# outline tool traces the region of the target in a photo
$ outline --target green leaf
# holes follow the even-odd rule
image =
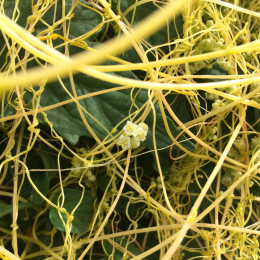
[[[204,68],[200,70],[195,74],[198,75],[228,75],[228,72],[219,66],[217,63],[213,65],[211,69],[208,69]],[[197,82],[216,82],[224,80],[222,79],[217,79],[211,78],[213,79],[207,78],[209,79],[196,79]]]
[[[96,12],[90,9],[79,4],[78,4],[73,11],[74,16],[71,20],[70,29],[70,35],[69,33],[70,39],[72,39],[81,36],[95,28],[98,24],[102,22],[102,19],[100,15]],[[92,33],[88,38],[88,40],[92,38],[93,36],[97,35],[100,30],[100,29]],[[90,6],[86,1],[79,1],[81,2],[85,5]],[[71,5],[66,3],[66,6],[68,10],[72,7],[69,6]]]
[[[132,90],[128,89],[108,93],[88,98],[80,101],[81,106],[89,112],[96,120],[85,114],[86,120],[97,136],[102,140],[108,135],[117,124],[128,116],[132,103],[130,94]],[[55,130],[72,145],[76,144],[81,136],[92,137],[82,121],[75,103],[71,103],[48,111],[47,110],[48,120],[52,122]],[[78,95],[82,95],[114,87],[114,85],[110,83],[95,79],[86,75],[81,74],[74,76],[74,81],[76,89]],[[58,82],[47,84],[41,98],[41,106],[43,107],[58,103],[69,98],[69,96]],[[156,107],[156,140],[158,149],[173,144],[165,129],[163,121],[158,104]],[[152,127],[154,118],[151,111],[145,122],[149,125],[149,130],[146,141],[141,144],[144,146],[153,149]],[[135,99],[135,103],[139,108],[146,103],[148,99],[148,95],[146,90],[141,90]],[[169,126],[172,132],[173,136],[177,136],[179,132],[172,120],[167,118]],[[129,78],[136,78],[132,72],[120,72],[118,75]],[[188,149],[193,149],[193,144],[189,141],[182,143]],[[71,91],[70,83],[68,79],[64,79],[63,82],[69,91]],[[28,92],[24,97],[29,104],[32,99],[32,95]],[[40,123],[45,123],[43,117],[39,117]],[[122,129],[124,125],[122,123],[118,130]]]
[[[49,181],[48,172],[37,172],[39,173],[34,173],[34,180],[33,178],[34,183],[42,194],[45,195],[47,195],[49,188]],[[35,189],[33,189],[32,192],[32,201],[36,202],[34,203],[39,203],[43,202],[44,199],[39,195]]]
[[[137,157],[136,158],[138,167],[141,167],[143,170],[145,176],[149,179],[154,176],[153,165],[153,163],[152,163],[154,159],[153,154],[149,152],[150,153],[146,153],[147,150],[145,150],[144,153]]]
[[[104,193],[109,183],[110,179],[110,177],[104,174],[100,174],[102,175],[98,175],[97,183],[98,187],[98,188],[102,195]],[[111,190],[112,189],[112,185],[110,183],[110,186],[108,190]]]
[[[121,245],[121,247],[126,249],[132,253],[136,256],[140,254],[140,252],[136,245],[132,242],[127,245],[127,240],[129,240],[125,237],[117,237],[113,240],[120,245]],[[108,253],[109,259],[120,260],[122,260],[124,255],[122,252],[117,249],[116,250],[116,245],[114,245],[115,249],[114,251],[113,249],[113,245],[107,241],[104,241],[104,245],[107,255]],[[112,255],[112,259],[111,257]]]
[[[19,10],[19,17],[16,23],[23,27],[27,26],[26,25],[27,17],[31,15],[31,2],[30,0],[18,1],[13,0],[10,0],[6,1],[1,1],[1,10],[4,14],[10,18],[12,18],[14,10],[15,5],[15,1],[17,3]],[[6,44],[2,34],[0,30],[0,44],[1,48],[0,57],[0,66],[1,72],[4,68],[1,66],[5,65],[3,64],[8,65],[8,61],[11,59],[7,56],[7,50],[6,46],[2,47]],[[16,14],[15,18],[16,16],[17,18],[17,12]]]
[[[174,39],[178,37],[178,35],[182,34],[183,28],[183,19],[181,15],[179,15],[172,21],[168,23],[168,26],[164,26],[163,28],[156,32],[151,35],[146,41],[150,43],[153,46],[159,45],[161,44],[168,43],[170,39]],[[136,5],[136,8],[132,9],[126,16],[127,20],[131,22],[133,19],[133,25],[137,24],[150,15],[159,9],[160,4],[152,2],[145,2],[140,5]],[[131,62],[139,62],[141,61],[135,50],[133,48],[123,54],[123,58]],[[123,14],[128,8],[137,3],[141,3],[134,0],[126,0],[120,2],[120,9],[122,10]],[[169,46],[165,47],[160,47],[165,53],[169,52]],[[149,60],[154,60],[153,55],[149,55],[149,52],[148,55]]]
[[[171,107],[174,112],[178,118],[183,122],[181,123],[185,123],[193,119],[194,118],[190,115],[192,114],[189,107],[190,106],[185,95],[178,94],[176,95],[170,95],[166,97],[168,103],[171,104]]]
[[[88,231],[89,227],[89,223],[93,215],[94,211],[94,202],[95,198],[92,196],[90,191],[85,191],[83,198],[80,204],[74,213],[74,218],[72,224],[71,233],[82,233]],[[67,211],[69,213],[71,213],[75,207],[76,207],[80,200],[82,195],[82,191],[73,189],[65,188],[64,193],[65,198],[63,206]],[[51,207],[50,211],[49,216],[51,222],[58,230],[65,231],[64,225],[56,208]],[[53,202],[57,204],[60,194],[59,192],[54,195]],[[61,213],[64,222],[66,223],[67,219],[64,213]],[[61,197],[59,202],[61,204]]]
[[[12,213],[13,209],[13,205],[9,205],[2,203],[0,203],[0,218],[8,214]],[[22,203],[18,204],[18,210],[21,210],[36,207],[34,206],[38,205],[32,202],[24,202],[26,203]]]
[[[70,37],[73,38],[80,36],[88,32],[97,26],[102,20],[100,15],[96,12],[84,6],[78,4],[74,6],[72,14],[73,16],[70,20]],[[58,0],[57,5],[52,5],[45,13],[42,17],[42,19],[45,23],[38,21],[35,27],[34,35],[37,35],[44,30],[50,28],[46,25],[52,25],[54,15],[56,16],[56,20],[62,19],[62,1]],[[19,13],[19,17],[16,23],[25,28],[27,22],[27,18],[32,14],[32,4],[31,0],[23,0],[18,3]],[[9,0],[4,2],[3,6],[4,6],[3,10],[8,17],[11,18],[13,14],[16,0]],[[60,24],[56,24],[57,28],[54,27],[54,33],[61,33]],[[72,4],[66,2],[66,12],[68,13],[72,8]],[[78,1],[87,6],[89,5],[84,1]],[[92,36],[99,32],[97,30]],[[39,5],[39,10],[41,7]]]
[[[166,25],[161,29],[148,38],[147,41],[153,45],[157,45],[162,44],[168,42],[168,37],[171,39],[178,37],[178,34],[182,34],[183,20],[181,15],[177,16],[179,17],[175,17],[175,25],[173,21],[172,21],[168,23],[168,29]],[[127,15],[126,13],[126,17],[128,21],[132,21],[133,19],[133,25],[135,25],[139,23],[144,19],[159,9],[161,5],[157,3],[151,2],[144,2],[140,5],[136,5],[136,8],[133,8]],[[121,9],[123,13],[130,7],[131,7],[137,3],[139,4],[141,2],[136,2],[136,0],[126,0],[120,2],[121,4]]]
[[[14,107],[9,104],[6,104],[4,111],[4,117],[6,117],[11,116],[15,114],[16,110]],[[0,44],[1,46],[1,42]]]
[[[72,16],[70,20],[69,35],[69,39],[73,39],[77,37],[81,36],[95,28],[102,20],[101,16],[96,12],[86,7],[79,4],[72,6],[72,3],[66,2],[66,11],[67,15],[70,12]],[[48,28],[46,24],[53,24],[53,18],[55,14],[57,20],[62,18],[62,1],[60,0],[57,3],[57,7],[54,5],[46,12],[42,18],[46,23],[39,21],[36,27],[34,34],[37,35]],[[61,29],[59,24],[53,33],[63,35],[62,29]],[[98,29],[86,38],[90,39],[100,31]],[[85,1],[78,1],[87,6],[91,6]],[[60,40],[55,40],[58,41]]]
[[[39,153],[36,153],[34,150],[30,151],[27,157],[27,166],[31,169],[43,169],[41,170],[48,169],[57,168],[57,163],[55,158],[51,154],[47,153],[48,149],[44,144],[43,146],[43,152],[41,149]],[[30,175],[33,182],[38,189],[43,195],[47,196],[49,188],[49,182],[53,174],[52,172],[48,171],[32,171]],[[33,203],[37,204],[41,204],[44,200],[33,187],[27,178],[24,180],[23,185],[21,192],[21,195],[25,198],[29,198]],[[20,183],[21,182],[23,178],[19,178]],[[55,175],[57,174],[56,172]]]
[[[1,7],[1,13],[4,9],[4,14],[10,18],[12,18],[14,11],[15,4],[19,5],[17,6],[19,10],[19,17],[16,23],[23,27],[27,26],[26,25],[27,19],[31,14],[32,16],[32,4],[30,0],[26,0],[17,2],[18,1],[13,0],[3,1],[3,10]],[[17,11],[16,9],[15,17],[17,17]]]
[[[73,39],[87,33],[93,29],[99,24],[101,23],[102,19],[98,13],[87,7],[77,4],[73,10],[71,15],[70,24],[69,38]],[[0,10],[11,19],[14,12],[16,18],[18,17],[16,23],[25,28],[27,23],[27,19],[29,16],[33,20],[32,11],[32,0],[15,1],[17,0],[10,0],[6,1],[3,1],[3,8]],[[55,19],[56,21],[62,18],[62,0],[58,0],[57,3],[46,9],[44,14],[41,19],[37,21],[34,28],[33,33],[36,36],[43,31],[49,30],[52,25],[53,33],[63,35],[62,29],[59,23],[53,25],[53,17],[57,17]],[[1,54],[0,52],[0,68],[2,67],[5,61],[7,52],[7,47]],[[66,14],[70,11],[73,5],[67,1],[66,4]],[[53,41],[54,47],[64,42],[63,40],[57,39]],[[92,34],[88,35],[87,39],[89,40],[97,34],[100,30],[95,30]],[[0,31],[0,46],[4,46],[5,42]],[[87,2],[82,0],[81,2],[86,6],[90,6]],[[14,8],[16,3],[19,10],[19,14],[16,9],[15,13]],[[21,59],[24,55],[24,52],[22,50],[19,55]],[[41,4],[46,5],[45,1],[43,2],[37,7],[40,9],[42,8]]]
[[[158,153],[161,169],[163,174],[167,174],[170,169],[172,162],[172,161],[169,156],[169,149],[164,149],[166,150],[159,150]],[[156,172],[159,172],[157,163],[155,157],[156,159],[154,152],[153,154],[154,158],[153,163],[153,167]]]

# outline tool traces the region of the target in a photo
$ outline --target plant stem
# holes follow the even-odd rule
[[[18,211],[19,195],[17,194],[18,190],[18,184],[19,164],[19,155],[21,151],[21,146],[22,144],[25,127],[25,121],[22,121],[18,139],[16,151],[16,155],[18,155],[18,156],[15,161],[15,165],[13,181],[13,198],[12,202],[13,206],[13,212],[12,216],[13,220],[11,227],[12,225],[12,245],[14,252],[15,256],[19,257],[18,252],[17,233],[17,229],[19,228],[17,224],[18,215]]]

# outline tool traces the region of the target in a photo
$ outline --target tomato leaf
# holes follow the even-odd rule
[[[93,215],[94,211],[94,202],[95,198],[92,196],[90,191],[85,191],[82,200],[80,204],[75,211],[74,216],[72,223],[71,233],[83,233],[89,230],[89,223]],[[64,191],[64,198],[65,196],[64,204],[61,206],[64,208],[70,213],[72,212],[75,207],[76,207],[80,200],[82,195],[82,191],[73,189],[66,188]],[[51,222],[58,230],[65,231],[65,227],[63,221],[66,223],[67,219],[64,213],[59,214],[56,208],[52,207],[50,208],[49,218]],[[55,195],[53,200],[56,205],[60,194],[58,191]],[[60,202],[61,204],[61,199]]]

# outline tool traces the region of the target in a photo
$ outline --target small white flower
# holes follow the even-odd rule
[[[123,129],[123,132],[119,138],[117,142],[118,145],[122,147],[123,151],[124,150],[132,148],[135,149],[139,147],[140,145],[140,141],[144,141],[146,138],[148,131],[148,125],[144,123],[140,123],[137,125],[131,122],[132,121],[127,121],[127,122]]]
[[[130,138],[127,134],[126,136],[126,133],[122,133],[118,140],[117,144],[122,147],[123,150],[130,149],[131,147]]]
[[[139,127],[143,129],[144,131],[148,132],[148,125],[144,123],[139,123],[138,126]]]
[[[138,126],[138,128],[136,130],[135,139],[139,141],[145,141],[147,134],[148,130],[148,126],[147,129],[146,131],[146,129],[143,125],[142,126]]]
[[[131,136],[135,136],[136,131],[137,127],[138,126],[130,121],[127,121],[127,122],[123,129],[126,135]]]
[[[139,147],[140,145],[140,141],[138,140],[134,137],[132,137],[130,141],[131,145],[131,147],[135,149]]]

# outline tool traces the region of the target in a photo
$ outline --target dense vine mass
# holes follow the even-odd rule
[[[259,259],[260,187],[260,67],[260,1],[184,0],[165,1],[103,0],[0,0],[0,96],[1,100],[0,191],[0,259],[113,259],[117,260],[126,259],[168,260],[173,259]]]

